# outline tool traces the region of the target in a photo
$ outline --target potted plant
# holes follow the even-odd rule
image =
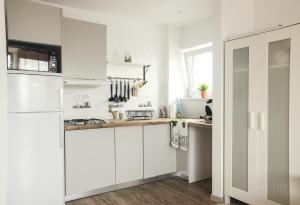
[[[204,83],[201,83],[198,88],[198,89],[200,92],[202,98],[207,98],[207,96],[208,84]]]

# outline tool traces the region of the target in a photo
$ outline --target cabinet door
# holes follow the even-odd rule
[[[57,45],[61,45],[61,29],[62,13],[60,8],[45,5],[25,0],[6,0],[7,8],[7,17],[8,35],[8,39],[40,43],[46,44]]]
[[[256,91],[254,71],[256,63],[254,59],[255,52],[255,47],[251,44],[252,38],[246,38],[226,43],[225,70],[225,88],[226,86],[225,95],[225,194],[251,204],[255,204],[255,200],[256,184],[254,180],[256,176],[256,141],[257,137],[255,128],[255,123],[254,119],[257,108],[257,101],[253,100]]]
[[[28,204],[33,205],[60,205],[64,204],[64,164],[63,133],[63,118],[61,113],[15,113],[8,115],[8,149],[9,153],[8,166],[8,200],[7,204],[12,205]]]
[[[101,188],[115,184],[115,161],[114,138],[114,128],[108,129],[97,129],[73,131],[67,131],[65,134],[66,151],[65,149],[66,167],[66,196],[70,195],[82,193],[96,189]]]
[[[78,79],[93,79],[97,80],[106,79],[106,26],[94,23],[91,23],[68,18],[63,18],[63,49],[62,47],[63,73],[65,78]]]
[[[259,117],[259,123],[260,137],[258,143],[259,156],[258,161],[261,179],[261,184],[259,187],[262,199],[261,204],[271,205],[282,204],[286,205],[291,204],[300,204],[300,164],[298,159],[300,153],[299,150],[300,143],[299,139],[300,129],[296,122],[300,114],[299,105],[299,90],[300,86],[299,79],[300,73],[299,69],[300,65],[300,60],[298,55],[300,50],[299,38],[300,34],[300,26],[294,26],[265,34],[260,37],[265,40],[263,44],[265,53],[261,58],[266,59],[262,64],[262,71],[256,74],[264,77],[263,85],[261,89],[264,93],[261,102]]]
[[[140,126],[138,127],[125,127],[115,128],[115,136],[116,144],[115,142],[116,152],[116,183],[118,184],[138,180],[143,178],[143,136],[142,127]]]
[[[144,178],[148,178],[157,176],[165,174],[172,173],[176,172],[176,150],[170,146],[170,127],[169,123],[164,125],[158,125],[144,126]]]
[[[15,74],[7,74],[8,90],[8,112],[36,112],[59,111],[63,111],[63,78],[61,77],[47,76]]]

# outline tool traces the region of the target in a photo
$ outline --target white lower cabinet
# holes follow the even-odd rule
[[[118,184],[138,180],[143,178],[143,129],[142,125],[137,127],[125,127],[115,128],[115,137],[116,143],[115,141],[116,157],[116,183]]]
[[[66,131],[65,136],[66,156],[66,195],[73,195],[116,184],[115,183],[115,164],[114,131],[113,127],[106,129],[96,129],[72,131]]]
[[[94,190],[110,186],[157,176],[176,172],[176,150],[170,147],[169,139],[170,135],[170,127],[168,123],[161,125],[124,127],[66,131],[65,134],[65,149],[66,171],[66,196],[72,198],[76,197]]]
[[[156,125],[144,126],[144,178],[148,178],[166,174],[176,172],[176,149],[171,148],[170,143],[170,124],[164,124],[162,125]]]

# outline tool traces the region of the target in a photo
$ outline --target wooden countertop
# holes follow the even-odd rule
[[[81,130],[90,129],[108,128],[123,127],[137,126],[154,125],[165,124],[169,124],[171,120],[183,120],[187,122],[190,127],[194,127],[211,128],[213,124],[211,124],[199,119],[179,119],[159,118],[155,118],[157,119],[145,120],[110,120],[109,119],[107,123],[92,125],[94,124],[84,125],[65,125],[64,127],[65,131]]]

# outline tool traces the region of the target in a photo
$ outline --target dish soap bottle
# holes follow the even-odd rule
[[[182,116],[182,112],[181,103],[179,99],[177,97],[176,102],[176,118],[181,118]]]

